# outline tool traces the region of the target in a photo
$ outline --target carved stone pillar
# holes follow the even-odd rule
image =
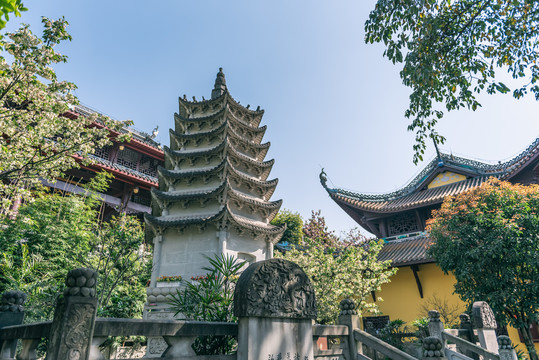
[[[316,308],[314,291],[310,282],[304,271],[295,263],[281,259],[270,259],[251,264],[241,275],[236,286],[234,297],[234,313],[239,319],[237,360],[279,359],[290,359],[313,360],[313,347],[312,320],[316,318]]]
[[[429,310],[428,313],[429,320],[428,327],[430,336],[438,337],[441,341],[442,339],[442,333],[444,329],[444,325],[441,321],[439,312],[435,310]]]
[[[53,322],[51,328],[50,339],[47,352],[46,360],[88,360],[90,353],[97,309],[96,287],[97,277],[97,273],[90,269],[80,268],[69,271],[66,280],[66,288],[64,291],[63,297],[59,299],[55,310]]]
[[[498,344],[495,331],[497,327],[497,324],[493,312],[487,302],[479,301],[473,303],[472,312],[473,325],[477,329],[479,341],[481,346],[486,349],[497,354],[498,352]]]
[[[23,305],[27,298],[26,294],[20,291],[7,291],[2,294],[0,309],[0,328],[8,326],[19,325],[23,323],[24,317],[24,312]],[[0,350],[3,357],[14,358],[17,345],[17,341],[11,341],[4,343],[0,339]]]
[[[343,299],[340,303],[340,308],[341,310],[338,317],[338,325],[346,325],[349,329],[349,333],[347,341],[348,347],[345,351],[344,355],[346,360],[356,359],[358,353],[363,355],[363,351],[361,342],[356,342],[354,336],[353,329],[360,329],[360,320],[355,309],[357,308],[353,300],[349,299]]]
[[[444,351],[443,346],[441,339],[435,336],[430,336],[423,339],[423,344],[422,342],[423,350],[423,360],[434,360],[445,359]]]
[[[473,329],[469,315],[464,313],[459,316],[460,320],[460,325],[458,331],[458,336],[463,339],[474,344],[477,342]],[[473,352],[468,350],[461,349],[457,346],[459,352],[473,359],[477,360],[479,359],[478,355]]]
[[[500,335],[497,339],[499,347],[499,352],[500,360],[518,360],[517,355],[512,345],[511,338],[510,340],[509,336],[504,335]]]

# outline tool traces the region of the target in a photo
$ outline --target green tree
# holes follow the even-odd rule
[[[0,0],[0,30],[4,28],[9,20],[9,16],[11,13],[20,18],[22,11],[27,11],[23,4],[21,0]]]
[[[339,244],[339,238],[335,235],[334,231],[330,231],[327,226],[324,218],[321,214],[321,210],[316,211],[312,211],[311,216],[305,223],[303,230],[304,235],[308,238],[317,242],[325,246],[331,246],[333,247]]]
[[[271,222],[272,225],[281,226],[286,224],[286,229],[281,239],[281,242],[296,245],[301,244],[303,237],[303,220],[300,214],[296,212],[296,213],[286,209],[280,211]]]
[[[313,211],[311,218],[307,221],[304,227],[305,236],[303,243],[282,254],[277,253],[274,255],[295,262],[304,270],[312,282],[316,295],[319,323],[330,324],[335,322],[339,312],[339,302],[345,298],[351,298],[356,302],[358,312],[377,312],[376,304],[367,301],[373,291],[379,291],[382,284],[389,282],[389,278],[395,273],[397,269],[389,269],[389,262],[381,262],[376,259],[383,244],[375,240],[369,241],[352,231],[345,239],[339,240],[332,231],[329,231],[321,214]]]
[[[95,237],[92,242],[92,249],[88,252],[91,266],[95,268],[99,275],[98,290],[100,307],[107,307],[113,298],[115,302],[124,301],[114,296],[119,285],[137,285],[140,272],[144,273],[146,269],[145,264],[150,260],[150,254],[145,244],[145,238],[141,222],[135,217],[122,214],[118,217],[114,217],[108,222],[99,224],[95,232]],[[145,301],[143,295],[141,300]]]
[[[0,292],[12,289],[19,289],[28,293],[28,308],[32,319],[46,319],[51,317],[57,296],[62,292],[66,275],[69,270],[79,267],[90,267],[99,272],[98,295],[100,302],[100,314],[118,317],[141,310],[144,299],[144,286],[150,275],[147,266],[150,260],[149,252],[143,241],[144,231],[136,218],[124,215],[105,224],[99,220],[101,200],[93,190],[84,195],[53,193],[41,193],[34,202],[24,204],[15,219],[4,218],[0,225]],[[107,186],[107,176],[99,173],[89,185],[93,189],[102,189]],[[129,294],[137,303],[130,302],[126,298]]]
[[[488,94],[512,92],[510,88],[499,80],[496,70],[506,70],[517,83],[512,91],[514,98],[520,98],[530,91],[539,100],[539,69],[537,48],[539,37],[539,2],[532,0],[421,0],[378,0],[365,25],[367,43],[383,43],[385,47],[384,56],[394,63],[402,64],[400,76],[404,84],[411,88],[410,103],[404,115],[411,120],[408,130],[416,132],[414,163],[421,161],[426,147],[425,140],[430,136],[437,144],[446,140],[435,132],[435,124],[444,116],[444,109],[450,111],[465,108],[476,110],[481,105],[475,96],[485,90]]]
[[[64,19],[53,21],[43,17],[44,31],[41,39],[33,35],[27,24],[14,33],[8,33],[4,48],[11,57],[9,63],[4,56],[0,58],[0,214],[6,214],[15,199],[29,200],[33,198],[33,193],[29,190],[39,187],[41,178],[52,183],[67,170],[79,166],[79,161],[86,163],[90,162],[88,155],[93,153],[95,149],[109,143],[110,130],[118,130],[126,124],[95,115],[73,119],[62,115],[79,102],[70,92],[77,87],[72,83],[58,79],[52,65],[68,61],[67,57],[55,51],[55,46],[72,37],[65,31],[68,24]],[[127,136],[121,135],[120,140],[127,140]]]
[[[520,330],[531,359],[538,359],[530,331],[531,324],[539,318],[539,185],[514,185],[491,178],[488,182],[477,188],[453,197],[446,198],[439,210],[433,212],[433,218],[428,221],[428,231],[433,243],[429,250],[445,273],[451,272],[456,278],[455,291],[461,299],[469,304],[480,300],[487,301],[495,313],[497,321],[503,325],[510,325]]]

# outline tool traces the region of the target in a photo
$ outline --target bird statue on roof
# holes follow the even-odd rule
[[[159,132],[158,130],[158,126],[157,126],[152,130],[152,134],[150,135],[150,139],[153,139],[151,140],[155,139]]]

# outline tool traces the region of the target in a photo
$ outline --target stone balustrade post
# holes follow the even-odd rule
[[[477,342],[469,314],[464,313],[459,316],[460,320],[460,323],[458,331],[458,337],[463,339],[474,344]],[[464,350],[460,349],[457,344],[459,352],[473,359],[477,360],[479,359],[478,355],[473,352],[468,350]]]
[[[360,320],[357,314],[356,310],[356,306],[353,300],[349,299],[343,299],[340,303],[340,312],[338,318],[338,325],[345,325],[349,328],[349,333],[347,341],[348,347],[345,351],[345,360],[354,360],[357,358],[357,354],[363,354],[363,351],[361,342],[356,342],[354,338],[354,329],[360,329]]]
[[[66,288],[62,297],[58,300],[51,328],[46,360],[88,360],[90,355],[90,351],[94,329],[97,309],[96,287],[97,277],[97,273],[90,269],[80,268],[69,271],[66,280]]]
[[[431,311],[428,311],[429,322],[428,324],[429,334],[432,338],[432,336],[439,338],[441,341],[442,339],[442,334],[444,330],[444,325],[442,321],[440,319],[440,315],[438,311],[434,310],[429,310]]]
[[[1,298],[0,309],[0,328],[22,324],[24,320],[24,310],[23,305],[27,298],[26,294],[20,291],[11,290],[3,293]],[[14,359],[17,345],[17,340],[9,341],[0,341],[0,359]]]
[[[512,345],[511,338],[510,340],[509,336],[504,335],[500,335],[497,339],[499,348],[499,352],[500,360],[517,360],[518,358],[515,350]]]
[[[316,318],[316,309],[314,289],[304,271],[295,263],[282,259],[270,259],[251,264],[241,275],[236,286],[234,297],[234,312],[238,319],[238,341],[237,360],[286,359],[314,360],[313,347],[312,321]]]
[[[495,331],[497,327],[497,324],[492,310],[486,301],[473,302],[472,313],[473,324],[478,333],[478,337],[480,344],[483,348],[492,352],[498,354],[498,344]]]
[[[472,343],[476,343],[475,335],[474,333],[472,324],[469,315],[465,313],[459,315],[460,321],[460,323],[458,332],[458,336],[463,339]]]

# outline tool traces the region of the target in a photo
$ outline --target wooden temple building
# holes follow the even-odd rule
[[[154,253],[151,283],[147,291],[150,310],[156,310],[162,305],[166,307],[167,296],[175,294],[179,283],[159,282],[164,277],[174,277],[189,280],[206,274],[204,267],[208,266],[208,257],[224,254],[250,262],[273,258],[273,245],[279,241],[285,229],[269,224],[281,207],[282,201],[269,201],[279,180],[267,180],[275,160],[264,160],[271,143],[261,143],[267,126],[260,126],[264,111],[259,108],[252,110],[234,100],[227,89],[224,73],[219,69],[210,100],[188,101],[185,96],[179,99],[179,113],[174,115],[175,128],[170,130],[170,147],[164,147],[165,166],[158,169],[159,187],[151,190],[153,215],[145,215],[146,227],[154,236]]]
[[[539,137],[524,151],[512,159],[503,163],[490,164],[447,154],[440,153],[406,186],[393,192],[377,195],[358,193],[327,186],[325,172],[320,174],[321,183],[331,198],[364,229],[382,239],[385,243],[379,256],[379,260],[391,260],[394,267],[399,267],[398,271],[388,284],[383,284],[380,296],[384,299],[378,305],[384,316],[377,319],[366,318],[381,327],[390,320],[399,319],[409,322],[424,316],[422,305],[438,301],[444,302],[451,307],[460,307],[465,310],[464,305],[453,292],[454,276],[444,275],[433,259],[427,255],[427,251],[430,241],[425,231],[426,221],[431,215],[432,209],[438,209],[446,196],[454,195],[479,186],[491,176],[514,183],[526,184],[539,183]]]
[[[81,164],[80,168],[67,171],[65,177],[59,179],[54,183],[44,182],[49,188],[76,193],[82,193],[86,192],[81,186],[90,180],[96,172],[105,171],[115,175],[107,192],[101,195],[105,204],[102,216],[106,221],[110,216],[120,212],[138,215],[142,218],[142,214],[151,212],[150,204],[151,200],[150,189],[158,186],[157,168],[164,164],[164,153],[160,144],[153,140],[153,136],[130,127],[126,127],[121,130],[131,135],[131,142],[119,142],[115,139],[118,134],[111,132],[110,137],[112,144],[103,148],[96,149],[95,154],[90,157],[93,163],[88,165]],[[63,115],[70,118],[75,119],[81,116],[88,116],[96,111],[82,105],[78,105]]]

